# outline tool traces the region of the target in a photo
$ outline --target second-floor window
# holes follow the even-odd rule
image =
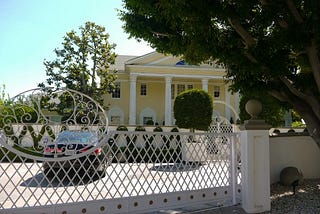
[[[115,83],[115,87],[116,86],[114,90],[112,92],[112,98],[120,98],[121,93],[120,88],[120,82],[116,82],[118,83]]]
[[[187,90],[189,90],[193,89],[193,85],[192,84],[188,84],[187,86]]]
[[[177,94],[178,96],[181,92],[185,91],[185,85],[183,84],[178,84],[177,87]]]
[[[175,99],[176,96],[182,92],[186,90],[192,89],[194,88],[193,84],[171,84],[171,99]]]
[[[218,86],[214,86],[214,98],[219,98],[220,96],[220,87]]]
[[[147,87],[146,83],[141,83],[140,90],[140,95],[142,96],[146,96],[147,94]]]

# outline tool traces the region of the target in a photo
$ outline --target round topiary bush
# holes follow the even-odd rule
[[[156,127],[152,130],[155,132],[163,132],[163,129],[159,126]]]
[[[171,129],[171,132],[179,132],[179,129],[176,127],[175,127]]]
[[[125,133],[121,134],[115,134],[114,138],[117,146],[120,147],[127,146],[127,144],[125,142],[129,143],[130,141],[130,137]],[[119,131],[128,131],[128,128],[125,126],[123,125],[119,125],[121,126],[118,126],[116,130]]]
[[[116,130],[119,131],[128,131],[128,128],[126,127],[127,126],[122,125],[118,126]]]
[[[213,104],[212,97],[206,91],[198,89],[193,89],[182,92],[178,95],[175,100],[174,105],[174,116],[176,120],[176,125],[180,128],[185,128],[203,130],[207,130],[210,125],[212,121],[213,108]]]
[[[135,131],[146,131],[146,129],[142,126],[137,126],[135,129]]]

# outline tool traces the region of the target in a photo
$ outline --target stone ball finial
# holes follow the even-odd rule
[[[245,108],[245,109],[247,112],[251,117],[251,119],[257,119],[258,115],[261,113],[262,109],[262,105],[260,101],[253,99],[251,99],[246,103]]]

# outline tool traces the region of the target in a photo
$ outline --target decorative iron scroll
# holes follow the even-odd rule
[[[2,136],[0,142],[2,146],[15,153],[28,158],[32,157],[41,160],[46,159],[43,154],[44,150],[46,144],[54,142],[60,133],[67,130],[72,131],[84,131],[92,133],[98,136],[98,140],[99,144],[103,143],[106,139],[105,135],[108,129],[108,120],[105,111],[101,105],[90,97],[80,92],[65,88],[56,90],[39,88],[23,92],[9,100],[6,104],[0,111],[0,131]],[[94,147],[78,155],[82,156],[93,151]],[[65,160],[69,157],[63,157]]]

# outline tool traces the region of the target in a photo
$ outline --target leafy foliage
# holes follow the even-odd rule
[[[18,102],[13,102],[12,100],[6,99],[5,100],[0,106],[0,128],[10,125],[14,123],[40,123],[42,118],[38,115],[37,110],[37,106],[32,98],[33,97],[20,97],[20,101],[19,99]],[[22,100],[25,99],[25,101]]]
[[[146,131],[146,129],[142,126],[137,126],[135,129],[135,131]]]
[[[126,127],[127,126],[122,125],[118,126],[116,130],[119,131],[128,131],[128,128]]]
[[[155,132],[163,132],[163,130],[160,126],[156,126],[153,130]]]
[[[105,33],[105,28],[94,23],[86,21],[85,26],[80,26],[78,34],[75,30],[68,32],[64,36],[61,49],[55,49],[56,59],[51,61],[47,60],[43,60],[48,78],[45,83],[40,83],[39,87],[51,86],[53,85],[58,88],[65,87],[81,92],[89,96],[98,101],[102,104],[102,95],[111,91],[114,87],[115,75],[115,71],[111,72],[109,69],[110,65],[114,63],[116,55],[113,51],[116,45],[108,43],[109,34]]]
[[[231,85],[231,90],[245,94],[255,91],[264,94],[269,93],[275,98],[294,109],[306,122],[309,132],[320,148],[320,118],[320,61],[319,57],[320,43],[320,30],[319,19],[320,1],[312,0],[260,1],[256,0],[250,1],[245,0],[231,1],[210,1],[204,0],[194,1],[178,0],[174,1],[162,0],[149,1],[145,0],[124,0],[124,10],[120,12],[121,19],[125,22],[124,27],[125,31],[129,33],[131,37],[147,41],[160,52],[169,53],[176,55],[183,55],[188,62],[195,63],[210,60],[215,60],[225,65],[227,70],[226,76]]]
[[[187,128],[203,130],[207,130],[212,121],[213,107],[212,98],[206,91],[198,89],[190,89],[192,90],[187,90],[179,94],[176,98],[174,104],[174,116],[176,120],[176,125],[180,128]]]

